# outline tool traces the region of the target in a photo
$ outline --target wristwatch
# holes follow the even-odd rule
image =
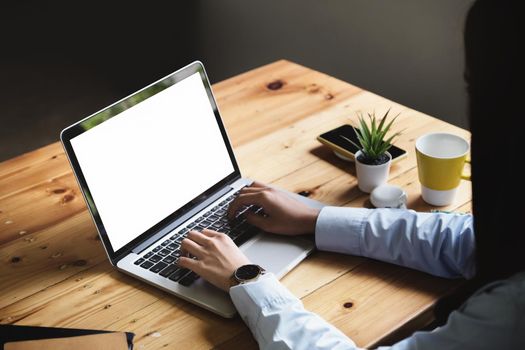
[[[236,269],[231,278],[231,282],[230,287],[231,287],[251,281],[256,280],[260,276],[265,274],[266,270],[260,266],[255,264],[248,264],[240,267]]]

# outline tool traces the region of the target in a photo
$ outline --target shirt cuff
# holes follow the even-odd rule
[[[240,284],[231,288],[229,293],[234,304],[241,317],[252,330],[255,325],[262,312],[276,308],[280,305],[297,302],[298,298],[282,285],[272,273],[267,273],[260,276],[256,281]]]
[[[321,250],[343,253],[354,255],[361,255],[360,243],[365,227],[366,222],[371,210],[364,208],[324,207],[319,214],[316,224],[315,235],[316,247]]]

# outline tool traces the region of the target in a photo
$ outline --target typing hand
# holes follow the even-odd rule
[[[188,253],[196,259],[185,256],[180,257],[178,263],[181,267],[189,269],[193,271],[206,280],[217,287],[225,291],[229,291],[231,284],[231,278],[236,269],[251,262],[248,259],[227,235],[211,230],[205,229],[201,232],[191,230],[181,244],[183,252]]]
[[[288,235],[313,234],[315,230],[316,221],[319,213],[319,209],[314,209],[282,192],[255,181],[250,187],[243,188],[238,196],[229,206],[228,215],[230,219],[234,218],[238,211],[246,206],[253,205],[263,208],[264,214],[256,213],[249,210],[242,214],[246,216],[246,220],[251,224],[260,228],[265,231],[275,233]]]

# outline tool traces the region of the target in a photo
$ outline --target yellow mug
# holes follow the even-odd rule
[[[456,135],[445,133],[431,133],[419,137],[416,141],[416,153],[419,179],[421,184],[421,191],[424,201],[435,206],[442,206],[452,204],[461,179],[470,180],[470,175],[463,174],[464,164],[470,162],[467,158],[469,150],[469,143],[464,139]]]

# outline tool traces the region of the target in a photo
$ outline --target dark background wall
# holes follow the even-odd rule
[[[266,0],[203,0],[157,3],[147,2],[138,7],[130,3],[101,2],[93,1],[84,4],[68,1],[22,3],[16,2],[0,5],[0,32],[2,36],[0,50],[0,161],[57,140],[62,128],[196,59],[203,60],[213,83],[278,59],[285,58],[324,72],[456,125],[466,127],[466,99],[463,80],[463,50],[462,37],[464,18],[473,0],[374,0]]]

